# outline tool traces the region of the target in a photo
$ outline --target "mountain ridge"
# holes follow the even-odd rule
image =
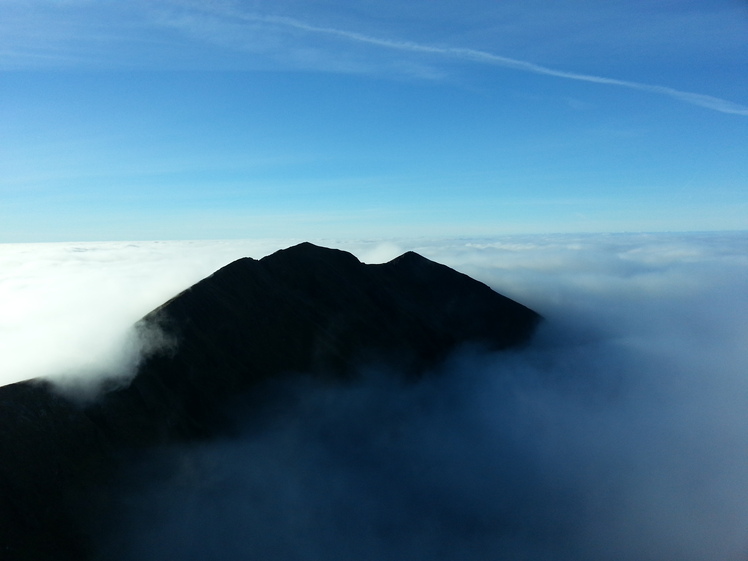
[[[136,375],[127,385],[109,390],[92,403],[74,403],[42,380],[23,382],[0,388],[0,419],[4,429],[0,439],[3,453],[0,468],[0,544],[18,560],[83,560],[91,557],[89,521],[106,507],[108,485],[127,451],[216,435],[224,423],[222,408],[228,400],[281,375],[304,372],[334,380],[349,379],[360,365],[385,363],[413,378],[421,375],[461,345],[472,343],[497,351],[526,343],[541,318],[537,313],[497,293],[482,283],[410,251],[384,264],[365,265],[350,253],[305,242],[259,259],[242,258],[223,267],[150,312],[136,326],[146,333],[152,329],[174,344],[162,346],[143,358]]]

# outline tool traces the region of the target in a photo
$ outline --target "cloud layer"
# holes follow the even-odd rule
[[[127,374],[137,359],[137,343],[133,338],[132,325],[144,315],[165,301],[232,260],[247,255],[263,255],[280,246],[279,242],[242,242],[230,244],[218,242],[138,242],[35,244],[0,244],[0,308],[4,311],[0,317],[0,385],[40,376],[58,378],[79,378]]]
[[[304,378],[271,388],[263,401],[237,408],[238,434],[213,442],[161,452],[134,465],[120,492],[115,525],[100,528],[103,558],[125,560],[226,558],[321,559],[399,559],[740,560],[748,553],[747,463],[748,325],[748,236],[729,234],[509,237],[497,239],[367,242],[321,242],[355,251],[364,261],[382,261],[411,248],[470,274],[543,313],[548,321],[528,349],[491,355],[464,352],[420,384],[403,386],[389,372],[365,371],[359,383],[331,390]],[[36,342],[62,371],[76,370],[78,357],[54,346],[66,326],[90,343],[90,356],[102,339],[93,336],[144,312],[164,293],[178,290],[238,253],[264,256],[283,241],[79,246],[4,246],[3,256],[15,255],[15,275],[2,281],[5,308],[14,306],[18,325],[31,318],[48,334]],[[8,365],[23,364],[31,342],[18,339],[2,353]],[[80,290],[90,304],[62,308],[55,300],[82,302]],[[65,286],[65,298],[49,286]],[[57,342],[63,348],[75,338]]]

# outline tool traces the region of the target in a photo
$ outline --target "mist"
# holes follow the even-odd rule
[[[363,364],[356,382],[331,388],[301,373],[232,403],[234,430],[218,439],[146,454],[129,467],[114,495],[111,516],[91,526],[98,536],[99,558],[125,561],[159,559],[408,559],[617,560],[745,560],[748,556],[748,380],[748,235],[743,233],[594,236],[531,236],[460,240],[315,241],[355,252],[364,262],[384,261],[409,248],[466,273],[538,311],[547,319],[526,348],[496,354],[466,347],[416,383],[403,383],[395,371]],[[243,250],[255,258],[270,252],[274,243],[204,242],[188,250],[177,242],[156,253],[148,243],[126,255],[121,247],[89,269],[101,279],[130,270],[127,284],[139,290],[122,291],[111,309],[102,305],[84,322],[86,306],[72,308],[79,317],[67,325],[92,326],[107,320],[121,326],[173,294],[218,267],[214,262]],[[52,335],[46,340],[57,372],[73,372],[79,364]],[[6,365],[23,364],[24,345],[7,348]],[[96,350],[99,372],[121,359]],[[39,314],[33,320],[48,322],[49,334],[58,318]],[[154,278],[169,270],[172,281]],[[28,282],[21,293],[33,301]]]
[[[244,256],[261,256],[281,247],[283,242],[275,240],[234,242],[204,241],[168,242],[125,242],[25,244],[0,244],[0,385],[38,377],[52,379],[60,383],[70,382],[80,387],[88,381],[95,383],[103,377],[127,377],[133,374],[143,349],[151,347],[155,340],[131,328],[143,316],[170,298],[229,262]]]

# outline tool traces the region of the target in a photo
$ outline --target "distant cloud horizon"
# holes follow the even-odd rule
[[[254,240],[0,244],[0,307],[5,311],[0,319],[0,383],[5,384],[38,376],[69,377],[106,374],[108,366],[122,358],[121,349],[127,343],[128,329],[141,317],[181,291],[230,262],[243,257],[259,258],[305,240],[283,239]],[[697,290],[701,281],[714,282],[723,267],[733,271],[725,280],[733,283],[747,263],[741,251],[748,250],[748,232],[698,233],[513,235],[466,238],[394,238],[387,240],[309,239],[319,245],[347,250],[368,264],[388,261],[410,249],[477,278],[506,295],[545,314],[552,313],[562,290],[572,293],[589,285],[588,301],[576,303],[589,314],[596,304],[598,285],[606,291],[629,286],[641,291],[638,297],[647,297],[647,292]],[[691,269],[697,276],[688,281]]]

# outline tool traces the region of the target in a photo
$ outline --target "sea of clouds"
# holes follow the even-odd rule
[[[392,559],[621,560],[746,560],[748,551],[748,233],[740,233],[519,236],[483,239],[361,241],[315,240],[322,245],[350,250],[365,262],[383,262],[409,249],[463,271],[541,313],[546,319],[532,343],[524,349],[489,355],[464,350],[418,384],[404,386],[393,372],[363,371],[359,382],[333,389],[301,377],[269,388],[270,400],[237,410],[238,433],[218,440],[154,453],[133,466],[118,495],[116,513],[101,529],[101,559]],[[87,376],[126,376],[134,370],[139,350],[128,327],[152,308],[233,259],[243,256],[261,257],[295,240],[0,245],[0,371],[3,383],[46,374],[63,382]]]

